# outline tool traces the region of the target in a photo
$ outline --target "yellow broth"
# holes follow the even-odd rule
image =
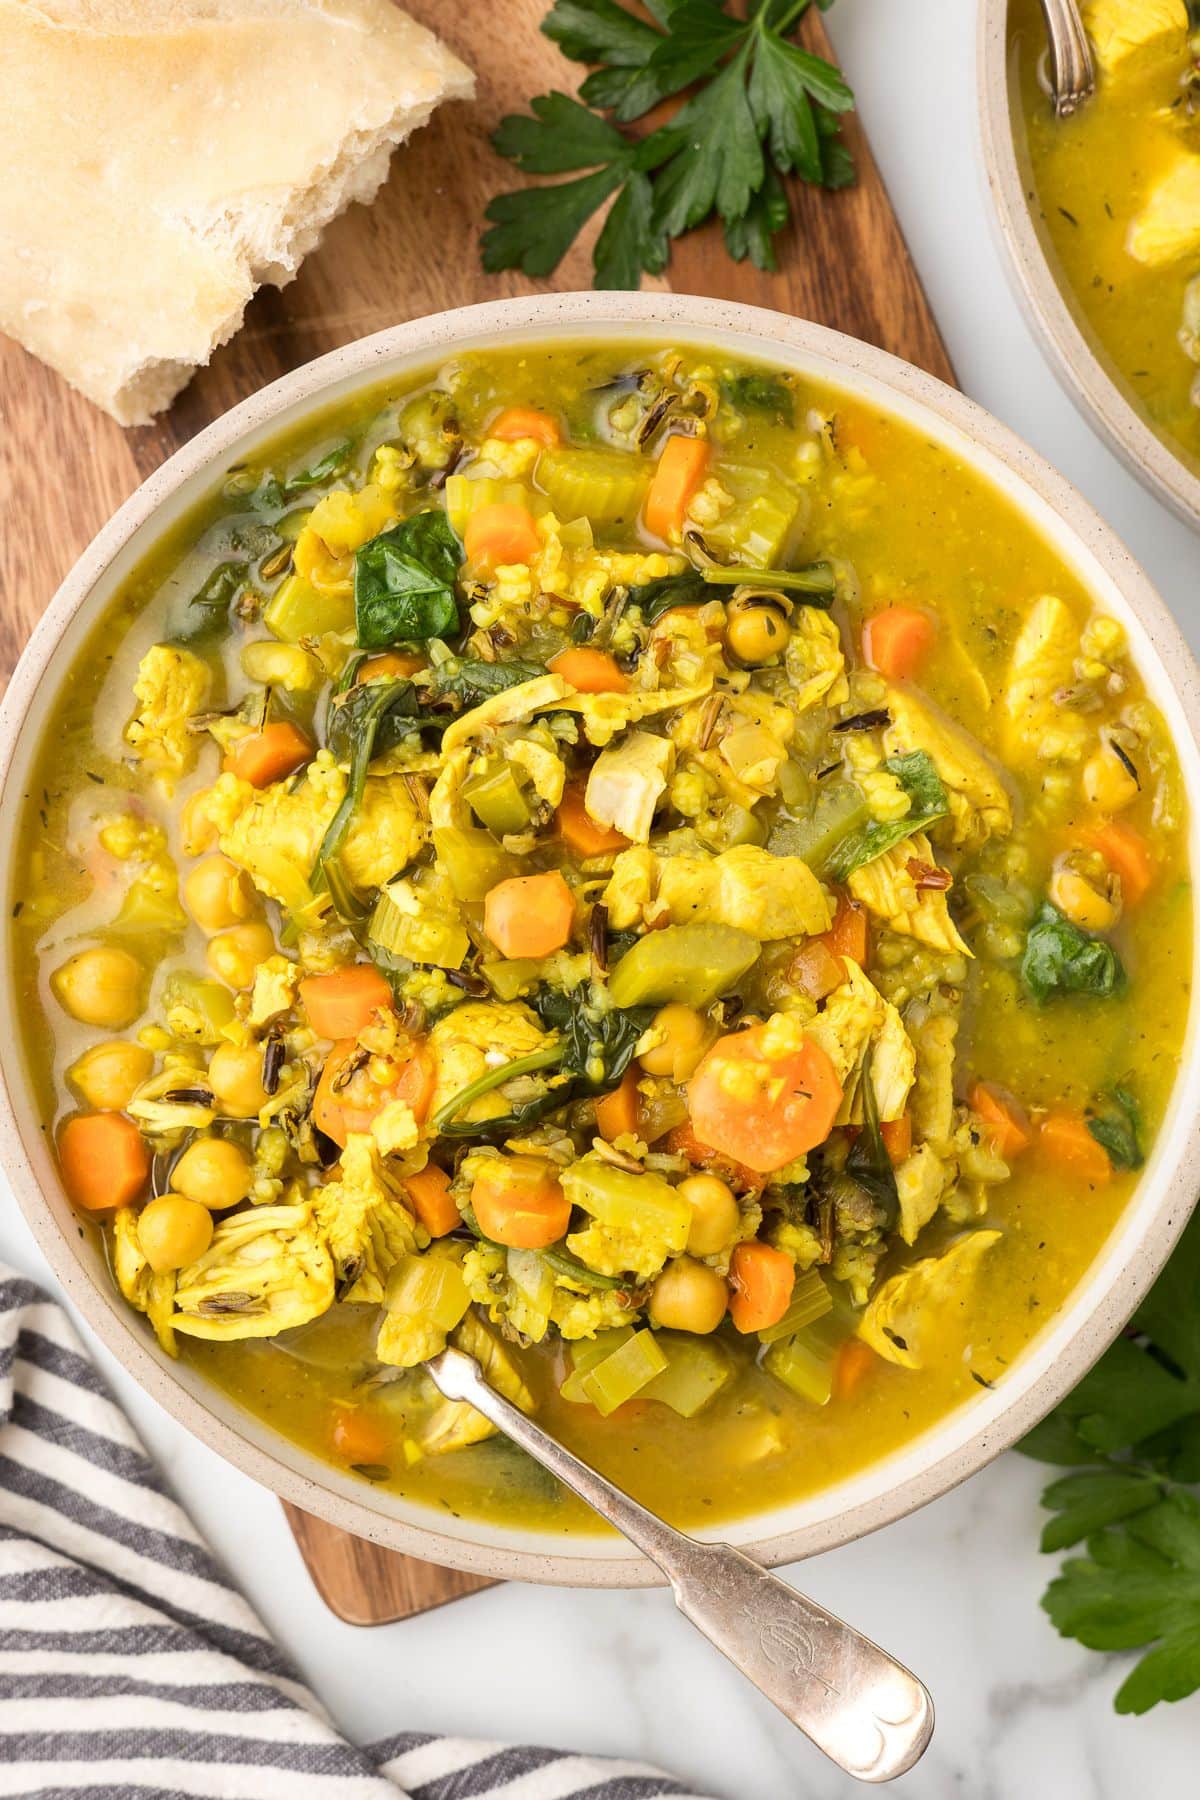
[[[1004,1377],[1035,1336],[1053,1320],[1105,1242],[1138,1177],[1117,1167],[1103,1183],[1054,1165],[1036,1142],[987,1193],[983,1217],[934,1219],[913,1248],[892,1247],[877,1278],[938,1253],[967,1223],[1001,1232],[975,1279],[944,1306],[919,1371],[875,1357],[851,1396],[810,1405],[763,1369],[754,1338],[720,1327],[737,1365],[734,1380],[694,1419],[636,1396],[606,1418],[557,1392],[570,1363],[558,1335],[512,1351],[547,1426],[646,1502],[682,1525],[701,1525],[789,1502],[851,1474],[896,1449]],[[796,377],[794,425],[757,413],[737,418],[717,457],[791,470],[804,440],[820,448],[807,480],[803,527],[790,553],[794,566],[836,556],[841,573],[834,615],[855,665],[862,621],[885,606],[918,605],[937,621],[936,643],[919,677],[920,689],[1002,763],[1014,806],[1021,889],[1037,899],[1087,813],[1076,768],[1060,769],[1008,753],[1001,700],[1014,643],[1039,595],[1056,595],[1080,629],[1095,611],[1089,594],[1008,500],[950,451],[845,393]],[[48,978],[81,942],[125,942],[153,968],[147,1008],[129,1036],[160,1018],[163,981],[173,968],[203,968],[205,939],[197,927],[121,936],[111,925],[125,876],[95,845],[96,820],[131,806],[161,823],[180,864],[180,807],[214,780],[220,757],[210,743],[169,800],[131,759],[122,737],[137,663],[210,569],[247,544],[263,559],[246,496],[264,470],[303,468],[350,435],[360,476],[376,446],[395,439],[399,406],[422,382],[373,390],[274,444],[159,545],[124,588],[66,681],[26,804],[12,926],[13,969],[29,1071],[51,1133],[79,1107],[65,1073],[98,1035],[56,1002]],[[1153,885],[1110,934],[1128,978],[1110,998],[1065,997],[1037,1007],[1023,989],[1010,943],[990,950],[973,900],[960,913],[966,937],[980,952],[967,971],[953,1087],[959,1104],[977,1077],[1012,1090],[1036,1123],[1047,1110],[1085,1107],[1120,1082],[1136,1090],[1144,1147],[1152,1144],[1172,1087],[1188,1008],[1192,916],[1183,801],[1175,755],[1128,659],[1086,698],[1088,727],[1134,717],[1144,752],[1142,791],[1121,817],[1153,845]],[[316,1454],[450,1514],[567,1531],[593,1530],[592,1516],[499,1439],[411,1461],[337,1454],[330,1421],[347,1402],[388,1442],[403,1436],[408,1387],[370,1383],[378,1307],[344,1304],[279,1339],[177,1340],[183,1357],[247,1409]],[[547,409],[582,436],[597,388],[655,356],[631,347],[574,347],[469,355],[454,365],[455,406],[469,442],[505,404]],[[207,650],[218,676],[211,705],[234,705],[246,688],[235,649],[262,627],[237,624]],[[972,874],[991,867],[988,848],[952,858],[956,887],[970,895]],[[690,356],[717,385],[752,371],[722,355]],[[633,549],[646,541],[633,520],[610,528],[606,541]]]

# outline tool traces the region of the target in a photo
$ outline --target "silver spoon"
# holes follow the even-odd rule
[[[865,1782],[883,1783],[915,1765],[930,1741],[935,1721],[931,1696],[920,1681],[882,1649],[730,1545],[704,1543],[674,1529],[574,1455],[486,1383],[474,1358],[449,1348],[425,1364],[438,1389],[449,1399],[467,1401],[641,1549],[669,1579],[678,1609],[799,1729],[844,1771]]]
[[[1077,0],[1041,0],[1049,41],[1050,83],[1057,116],[1061,118],[1071,115],[1094,94],[1096,84],[1095,65]]]

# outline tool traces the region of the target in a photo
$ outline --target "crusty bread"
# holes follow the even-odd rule
[[[385,177],[391,150],[426,121],[441,99],[470,95],[474,77],[440,42],[387,0],[0,0],[0,110],[11,159],[0,189],[0,327],[126,425],[148,422],[237,329],[256,286],[290,281],[326,225],[354,200],[370,200]]]

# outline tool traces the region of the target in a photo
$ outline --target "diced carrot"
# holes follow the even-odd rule
[[[597,649],[583,646],[564,649],[549,660],[547,667],[568,682],[580,692],[593,694],[625,692],[629,686],[628,679],[610,654]]]
[[[483,1236],[511,1248],[542,1249],[560,1240],[568,1230],[571,1208],[553,1167],[545,1158],[529,1156],[484,1158],[471,1188],[471,1207]]]
[[[550,871],[542,874],[506,879],[489,890],[484,902],[484,928],[488,937],[504,957],[512,959],[547,957],[568,942],[574,921],[575,907],[573,894],[559,871]]]
[[[852,1398],[876,1361],[876,1353],[861,1338],[851,1337],[840,1346],[835,1358],[832,1379],[832,1398],[836,1401],[845,1401]]]
[[[298,727],[287,721],[276,721],[239,740],[225,755],[223,768],[260,789],[285,778],[312,759],[314,752],[313,745]]]
[[[880,1133],[884,1147],[893,1166],[898,1166],[911,1154],[913,1137],[911,1116],[906,1112],[898,1119],[880,1123]]]
[[[467,521],[464,537],[466,556],[472,564],[493,569],[503,565],[530,563],[539,551],[541,543],[533,516],[525,507],[513,502],[497,502],[479,507]]]
[[[1091,1133],[1082,1114],[1069,1109],[1062,1109],[1046,1115],[1041,1124],[1039,1146],[1044,1155],[1057,1166],[1093,1186],[1106,1184],[1112,1175],[1112,1165],[1105,1149]]]
[[[1027,1114],[1011,1094],[989,1082],[975,1081],[968,1093],[968,1105],[984,1121],[1001,1157],[1009,1161],[1029,1147],[1033,1140],[1033,1134]]]
[[[379,1465],[387,1462],[395,1446],[381,1423],[359,1410],[344,1406],[335,1410],[331,1424],[331,1442],[334,1452],[349,1465]]]
[[[556,816],[558,832],[563,841],[576,856],[583,859],[616,853],[627,847],[629,840],[614,828],[600,825],[586,812],[585,789],[580,783],[565,788]]]
[[[596,1124],[601,1137],[610,1142],[624,1134],[636,1134],[638,1119],[638,1089],[637,1078],[632,1068],[627,1070],[619,1085],[609,1093],[597,1099],[595,1103]]]
[[[936,634],[935,624],[930,615],[913,608],[894,605],[871,616],[864,625],[862,644],[864,657],[868,665],[891,679],[906,679],[914,674],[933,646]]]
[[[843,892],[839,892],[834,919],[829,929],[816,940],[824,944],[834,956],[848,957],[864,967],[867,961],[869,950],[868,917],[865,907]]]
[[[354,1038],[371,1023],[375,1013],[393,1008],[393,993],[383,975],[371,963],[359,963],[326,973],[307,977],[299,983],[299,994],[312,1029],[320,1037],[337,1040]]]
[[[501,412],[488,429],[487,436],[503,440],[534,439],[547,448],[557,447],[562,439],[556,420],[551,415],[528,407],[512,406]]]
[[[396,1066],[389,1080],[382,1084],[375,1079],[369,1061],[357,1066],[362,1051],[356,1039],[350,1038],[335,1044],[325,1062],[313,1101],[311,1115],[314,1126],[343,1149],[350,1135],[368,1133],[375,1118],[393,1100],[406,1102],[418,1124],[425,1118],[434,1090],[436,1074],[434,1059],[422,1040],[410,1039],[403,1053],[394,1049],[390,1055]]]
[[[795,1283],[795,1266],[784,1252],[753,1239],[736,1245],[730,1261],[729,1278],[732,1290],[729,1306],[730,1315],[735,1328],[743,1334],[764,1330],[778,1322],[787,1310]]]
[[[1127,907],[1134,907],[1143,899],[1154,881],[1156,870],[1150,850],[1145,840],[1133,827],[1121,821],[1109,821],[1100,826],[1084,828],[1078,835],[1081,842],[1101,855],[1112,871],[1120,877],[1122,900]]]
[[[403,1184],[417,1218],[434,1239],[444,1236],[461,1225],[461,1215],[451,1192],[451,1178],[445,1170],[431,1163],[421,1170],[404,1178]]]
[[[721,1038],[706,1054],[689,1083],[688,1103],[692,1126],[699,1140],[764,1174],[780,1169],[828,1137],[842,1100],[842,1089],[831,1059],[814,1037],[802,1036],[797,1047],[778,1052],[777,1034],[771,1025],[759,1025]]]
[[[365,658],[356,671],[354,683],[359,684],[383,677],[406,678],[426,667],[427,660],[425,656],[416,652],[389,651]]]
[[[669,540],[680,535],[690,500],[705,478],[711,454],[709,442],[701,438],[676,434],[668,437],[660,455],[645,503],[643,516],[646,529],[657,537]]]
[[[128,1205],[139,1197],[149,1180],[151,1165],[150,1150],[134,1122],[118,1112],[78,1114],[65,1123],[58,1137],[58,1155],[67,1192],[73,1203],[91,1212]]]
[[[764,1186],[764,1178],[761,1173],[701,1142],[690,1122],[672,1127],[666,1136],[666,1148],[670,1154],[682,1156],[695,1168],[708,1169],[718,1174],[739,1190],[756,1192]]]

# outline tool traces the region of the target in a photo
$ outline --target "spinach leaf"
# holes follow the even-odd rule
[[[775,424],[790,427],[794,421],[794,398],[789,386],[779,377],[762,374],[746,374],[722,382],[722,393],[730,404],[742,411],[761,412]]]
[[[180,644],[201,642],[215,637],[227,624],[230,607],[246,583],[249,564],[241,561],[227,561],[216,566],[186,603],[170,634],[172,641]]]
[[[701,605],[713,597],[703,576],[697,571],[691,570],[678,575],[663,577],[631,590],[630,603],[639,606],[646,624],[653,624],[668,611],[677,606]]]
[[[267,476],[256,491],[254,501],[262,507],[279,507],[313,487],[318,486],[342,473],[350,461],[355,446],[353,439],[346,439],[334,446],[312,465],[283,482],[273,474]]]
[[[544,674],[544,667],[540,664],[515,659],[493,663],[467,658],[453,658],[438,666],[434,673],[436,688],[439,693],[451,694],[461,699],[465,708],[472,707],[511,687]]]
[[[433,510],[415,515],[360,547],[355,554],[354,591],[358,646],[365,649],[382,650],[399,641],[419,641],[458,634],[460,622],[454,591],[455,580],[463,552],[444,513]]]
[[[858,1184],[883,1211],[883,1230],[893,1231],[899,1218],[899,1198],[894,1169],[883,1141],[872,1074],[873,1046],[869,1046],[863,1060],[861,1079],[861,1090],[863,1101],[863,1124],[849,1151],[843,1171]]]
[[[722,597],[724,591],[737,586],[775,591],[794,598],[802,604],[828,609],[835,595],[836,579],[832,566],[826,562],[819,562],[798,570],[781,570],[718,566],[689,570],[677,575],[660,578],[629,590],[629,603],[640,607],[644,622],[651,625],[674,607],[705,604],[708,600]]]
[[[568,993],[543,985],[533,1003],[544,1024],[560,1032],[564,1041],[563,1070],[573,1075],[587,1093],[601,1093],[617,1086],[632,1059],[636,1045],[654,1016],[655,1007],[602,1008],[591,1005],[588,988],[582,986]]]
[[[336,731],[339,748],[334,753],[349,758],[350,768],[346,792],[324,835],[314,866],[312,882],[315,891],[323,883],[336,899],[343,886],[336,871],[331,882],[328,871],[335,865],[352,818],[361,805],[370,761],[379,751],[377,745],[389,715],[397,708],[400,719],[411,717],[403,710],[412,704],[413,686],[406,680],[372,682],[354,690],[348,700],[336,709],[330,729],[329,748],[333,748],[332,733]],[[392,741],[402,734],[397,720]],[[337,714],[350,715],[338,721]]]
[[[422,710],[422,693],[407,678],[384,682],[374,681],[352,687],[329,708],[325,730],[326,746],[338,761],[353,761],[355,750],[364,730],[374,719],[372,757],[381,756],[413,731],[432,727],[441,732],[449,721],[450,714],[435,715]],[[388,698],[380,711],[379,688],[385,688]]]
[[[883,766],[896,777],[911,800],[910,812],[901,819],[888,822],[873,820],[853,832],[836,845],[825,864],[825,872],[835,881],[844,881],[854,872],[944,816],[948,810],[948,796],[935,767],[925,751],[916,750],[888,758]]]
[[[1104,1148],[1115,1167],[1127,1169],[1140,1169],[1144,1160],[1140,1139],[1140,1115],[1136,1100],[1128,1088],[1119,1085],[1100,1097],[1087,1112],[1086,1121],[1089,1132]]]
[[[1021,977],[1028,992],[1039,1005],[1058,995],[1075,994],[1106,998],[1117,992],[1124,982],[1124,970],[1116,951],[1108,944],[1083,932],[1048,901],[1044,901],[1028,931],[1021,966]]]

